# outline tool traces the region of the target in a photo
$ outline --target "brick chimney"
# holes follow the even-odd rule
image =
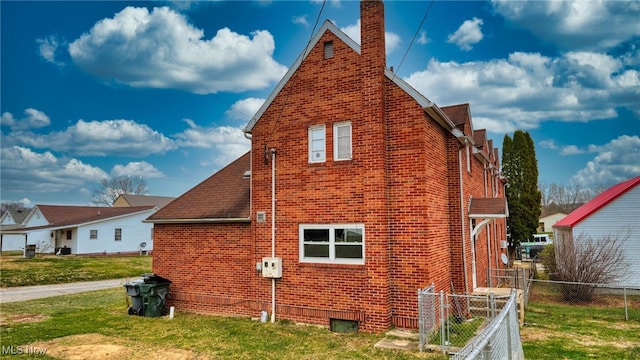
[[[385,49],[384,6],[381,0],[362,0],[360,4],[361,28],[361,44],[360,67],[362,103],[361,122],[357,129],[354,125],[354,133],[358,131],[359,142],[357,159],[361,161],[364,172],[363,184],[365,188],[364,199],[366,206],[364,218],[367,228],[366,266],[369,290],[365,300],[368,330],[381,331],[391,326],[392,321],[391,306],[390,256],[389,209],[387,189],[387,164],[385,102]]]
[[[374,66],[379,67],[384,74],[384,68],[386,65],[385,42],[384,9],[384,5],[382,1],[378,0],[363,0],[360,2],[361,28],[361,55]]]

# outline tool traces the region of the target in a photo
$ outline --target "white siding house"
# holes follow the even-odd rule
[[[37,252],[44,253],[77,254],[116,254],[148,252],[153,250],[153,243],[152,234],[153,224],[142,221],[159,209],[155,206],[119,207],[56,206],[52,205],[36,205],[26,217],[20,227],[2,229],[2,237],[15,236],[20,237],[23,249],[25,244],[37,246]]]
[[[640,289],[640,235],[640,176],[613,186],[559,221],[553,226],[556,241],[564,241],[574,239],[583,235],[595,238],[606,236],[622,236],[625,240],[623,245],[626,262],[629,268],[625,275],[619,278],[619,284]]]

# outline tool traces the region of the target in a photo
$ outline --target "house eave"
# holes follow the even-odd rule
[[[198,219],[148,219],[141,221],[145,223],[164,224],[182,224],[189,223],[187,224],[202,223],[250,223],[252,218],[200,218]]]

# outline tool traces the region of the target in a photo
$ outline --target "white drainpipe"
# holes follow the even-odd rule
[[[272,222],[271,231],[272,248],[271,253],[271,257],[275,257],[275,243],[276,221],[276,215],[275,211],[276,209],[275,184],[275,172],[276,150],[271,148],[272,162],[272,206],[271,210],[272,214],[271,218]],[[276,299],[276,283],[275,278],[272,278],[272,300],[271,319],[271,323],[275,323]]]

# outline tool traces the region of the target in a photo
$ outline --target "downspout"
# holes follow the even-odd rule
[[[465,289],[465,293],[468,294],[469,293],[467,277],[466,254],[465,245],[465,241],[466,237],[465,235],[466,231],[464,213],[464,195],[463,178],[462,155],[462,148],[460,148],[458,152],[459,166],[459,179],[460,201],[460,206],[462,226],[462,244],[463,266],[463,278]]]
[[[275,243],[276,221],[276,216],[275,209],[276,211],[275,182],[275,172],[276,150],[271,148],[272,162],[272,205],[271,209],[272,213],[271,220],[272,220],[271,229],[271,248],[271,257],[275,257]],[[271,323],[275,323],[276,299],[276,279],[272,277],[272,300],[271,319]]]

